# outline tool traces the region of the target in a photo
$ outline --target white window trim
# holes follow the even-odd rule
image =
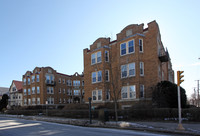
[[[105,50],[105,62],[109,62],[109,51],[107,50]],[[106,60],[106,53],[107,51],[108,61],[106,61]]]
[[[143,97],[141,97],[141,94],[140,96],[140,98],[145,98],[144,97],[145,93],[144,89],[145,91],[144,85],[142,84],[140,84],[140,93],[141,93],[141,85],[143,89],[142,92],[143,90]]]
[[[105,70],[105,76],[106,82],[109,82],[110,81],[109,70]],[[108,72],[108,81],[106,78],[106,72]]]
[[[97,83],[103,82],[102,81],[102,71],[100,69],[101,73],[101,81],[98,81],[98,72],[100,71],[92,72],[92,76],[91,74],[92,78],[92,84]],[[93,75],[92,77],[93,73],[97,74],[96,75],[96,82],[93,82]]]
[[[39,86],[35,87],[37,88],[37,94],[40,94],[40,87]],[[39,91],[38,93],[38,89],[39,87]]]
[[[94,65],[102,62],[102,55],[101,51],[96,52],[91,54],[91,65]],[[97,62],[97,56],[98,52],[99,52],[100,52],[101,56],[101,61]],[[92,63],[92,56],[94,53],[95,57],[95,63]]]
[[[98,102],[96,101],[102,101],[102,90],[100,89],[98,90],[93,90],[92,93],[92,101]],[[101,91],[101,100],[98,99],[98,92]],[[93,92],[96,92],[96,96],[95,94],[96,97],[96,100],[93,100]]]
[[[35,81],[35,76],[34,74],[31,78],[31,82],[34,83]]]
[[[123,56],[135,53],[135,39],[133,39],[128,41],[127,41],[120,44],[120,56]],[[128,46],[129,41],[133,41],[133,45],[134,45],[133,50],[134,51],[130,53],[128,52],[129,48],[129,44]],[[121,52],[121,45],[125,43],[126,45],[126,54],[122,55]]]
[[[110,89],[107,89],[105,93],[105,99],[106,101],[110,101]],[[109,97],[109,99],[107,99],[107,98],[107,93]]]
[[[140,76],[144,76],[144,62],[140,62]],[[142,69],[142,74],[141,74],[141,69]],[[141,64],[143,64],[141,65]],[[143,66],[141,67],[141,66]]]
[[[40,80],[40,76],[38,75],[36,75],[36,82],[39,82]]]
[[[131,77],[135,77],[136,75],[136,73],[135,62],[131,62],[133,63],[124,64],[126,65],[127,75],[126,77],[122,77],[122,66],[123,66],[125,65],[121,65],[121,78],[123,79],[124,78]],[[129,64],[134,64],[134,72],[135,70],[134,75],[129,75]]]
[[[122,86],[121,91],[121,99],[124,100],[132,100],[136,99],[136,85],[131,85],[127,86]],[[134,86],[135,93],[135,97],[131,98],[130,97],[130,87],[133,86]],[[127,88],[127,98],[123,98],[122,95],[122,88],[125,87]]]
[[[140,43],[139,46],[139,53],[143,53],[144,52],[143,43],[143,39],[140,38],[139,41],[141,40],[142,42],[142,51],[140,51]]]
[[[35,87],[32,87],[31,90],[31,94],[35,94]],[[34,91],[33,92],[33,90],[34,90]]]

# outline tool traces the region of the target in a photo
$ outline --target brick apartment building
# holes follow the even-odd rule
[[[91,46],[90,44],[90,49],[87,48],[83,50],[84,56],[84,78],[85,84],[84,88],[85,92],[85,101],[88,102],[88,98],[91,97],[93,106],[106,103],[107,102],[113,102],[113,98],[117,98],[122,108],[130,107],[136,103],[142,101],[151,101],[152,95],[152,90],[151,88],[161,81],[166,80],[174,82],[174,73],[168,52],[164,47],[161,40],[161,37],[158,25],[155,21],[151,21],[153,22],[148,23],[148,28],[144,28],[144,24],[136,24],[130,25],[124,28],[121,32],[117,34],[117,37],[115,41],[110,41],[110,38],[98,38]]]
[[[23,104],[23,100],[22,102],[23,96],[23,85],[22,81],[19,81],[13,80],[11,85],[9,89],[9,95],[10,97],[9,102],[9,106],[22,106]]]
[[[50,67],[37,67],[31,72],[32,71],[27,71],[23,76],[23,104],[24,106],[35,105],[42,105],[46,104],[51,105],[63,105],[69,103],[80,103],[84,102],[83,96],[84,94],[84,85],[83,74],[79,76],[78,72],[73,75],[68,75],[60,73],[57,72],[57,71]]]

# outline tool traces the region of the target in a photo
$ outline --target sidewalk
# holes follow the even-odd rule
[[[181,131],[177,130],[176,129],[178,125],[178,121],[177,123],[172,123],[154,122],[137,122],[139,121],[133,122],[127,122],[121,121],[117,122],[111,121],[103,123],[93,119],[92,124],[89,124],[89,120],[83,119],[76,119],[62,118],[54,117],[36,116],[30,116],[16,115],[12,115],[0,114],[0,118],[3,117],[16,118],[20,118],[30,120],[44,121],[51,122],[66,124],[81,126],[88,127],[98,127],[109,128],[124,129],[135,130],[144,131],[161,132],[174,134],[178,134],[191,135],[200,136],[200,123],[183,123],[183,127],[185,128],[185,131]]]

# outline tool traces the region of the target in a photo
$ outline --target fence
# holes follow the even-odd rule
[[[122,110],[118,110],[118,119],[121,120],[176,120],[178,117],[178,109],[160,108],[153,109],[138,109]],[[7,111],[8,114],[27,115],[31,116],[40,115],[45,115],[58,117],[73,118],[89,118],[89,110],[71,110],[51,109],[43,109],[31,110],[33,109],[20,110],[14,109],[16,110],[11,110]],[[182,109],[182,117],[184,120],[193,121],[200,121],[200,108],[190,108],[188,109]],[[94,119],[98,119],[100,115],[100,113],[102,114],[99,109],[97,109],[92,111],[92,118]],[[108,114],[107,115],[111,121],[115,119],[115,114],[114,110],[106,110]]]

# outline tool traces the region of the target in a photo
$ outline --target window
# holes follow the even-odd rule
[[[130,99],[135,98],[136,98],[135,86],[129,86],[129,97]]]
[[[129,65],[128,63],[129,71],[129,76],[135,76],[135,63],[130,63]]]
[[[121,93],[122,97],[121,95],[122,99],[124,99],[128,98],[128,96],[127,87],[122,87]]]
[[[28,78],[28,85],[30,85],[30,78]]]
[[[39,82],[39,75],[36,75],[36,81]]]
[[[128,53],[130,53],[134,52],[134,44],[133,40],[132,40],[128,42]]]
[[[92,65],[93,64],[97,63],[96,62],[96,54],[94,52],[91,56]]]
[[[123,78],[127,77],[127,65],[122,65],[121,68],[121,77]]]
[[[40,94],[40,88],[41,87],[37,86],[37,94]]]
[[[69,100],[66,102],[71,103],[71,99],[67,99]]]
[[[96,81],[96,72],[92,72],[92,83],[95,83]]]
[[[55,88],[51,87],[51,94],[54,94],[54,89]]]
[[[59,90],[59,93],[61,93],[61,87]]]
[[[79,94],[80,96],[80,90],[74,90],[74,95],[78,96]]]
[[[72,84],[71,80],[67,80],[67,86],[71,86]]]
[[[65,89],[63,89],[63,94],[65,94]]]
[[[139,39],[139,52],[143,52],[143,40],[141,39]]]
[[[107,101],[110,100],[110,90],[108,88],[106,91],[106,99]]]
[[[82,94],[84,97],[85,92],[86,91],[82,90]]]
[[[61,78],[59,78],[59,83],[61,83]]]
[[[27,95],[26,89],[24,89],[24,95]]]
[[[54,104],[54,98],[49,97],[48,99],[47,97],[48,104]]]
[[[80,86],[80,80],[73,80],[73,86]]]
[[[105,51],[105,61],[108,62],[109,62],[109,51]]]
[[[95,83],[103,81],[102,80],[102,71],[98,71],[96,72],[92,72],[92,83]]]
[[[40,98],[37,98],[37,103],[39,106],[40,102]]]
[[[124,99],[135,99],[136,98],[136,94],[135,85],[130,85],[132,86],[123,86],[121,92],[121,98]]]
[[[98,71],[98,81],[99,83],[102,79],[102,71]]]
[[[35,102],[35,98],[32,98],[32,105],[33,105],[37,104]]]
[[[62,103],[62,99],[60,97],[59,102],[60,103]]]
[[[24,99],[24,105],[27,105],[27,99]]]
[[[134,40],[130,40],[130,41],[123,43],[120,45],[120,52],[121,56],[132,53],[136,52],[135,51]]]
[[[46,75],[46,83],[49,84],[53,84],[54,82],[54,76],[52,75]]]
[[[121,78],[132,77],[130,76],[135,76],[135,63],[129,63],[131,64],[121,65]]]
[[[140,98],[144,98],[144,85],[140,85]]]
[[[63,84],[65,84],[65,79],[63,79]]]
[[[106,81],[109,81],[109,70],[105,70],[105,75]]]
[[[32,76],[32,83],[36,82],[35,81],[35,76]]]
[[[82,81],[82,86],[84,86],[84,81]]]
[[[122,43],[121,46],[121,55],[125,55],[126,53],[126,43]]]
[[[32,94],[29,92],[31,92],[29,87],[28,91],[28,95]]]
[[[32,94],[35,94],[35,87],[32,87]]]
[[[92,100],[95,101],[101,101],[102,99],[102,90],[95,90],[93,91],[92,92]]]
[[[31,105],[31,99],[29,97],[28,101],[28,105]]]
[[[140,76],[144,76],[144,63],[142,62],[140,62]]]
[[[23,82],[24,80],[24,85],[26,85],[26,78],[24,78],[24,79]]]
[[[67,91],[67,95],[71,95],[71,90],[69,88]]]
[[[54,90],[53,87],[47,87],[47,94],[54,94]]]
[[[101,51],[94,53],[91,55],[91,64],[100,63],[101,61]]]
[[[92,91],[92,100],[95,101],[97,100],[96,94],[96,90],[94,91]]]
[[[98,52],[97,53],[97,63],[101,62],[101,51],[100,51]]]
[[[64,97],[63,102],[64,103],[66,103],[66,99]]]

